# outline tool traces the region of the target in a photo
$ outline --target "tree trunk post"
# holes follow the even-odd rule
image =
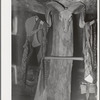
[[[46,100],[70,100],[71,88],[71,78],[72,64],[73,60],[59,59],[50,59],[50,69],[48,79],[47,78],[46,91],[47,96]],[[67,11],[64,11],[64,17],[63,15],[60,15],[60,13],[54,13],[52,17],[53,17],[53,34],[52,51],[51,56],[73,56],[73,23],[71,15],[71,13]],[[61,19],[60,20],[60,16],[63,16]],[[63,14],[62,12],[61,14]]]

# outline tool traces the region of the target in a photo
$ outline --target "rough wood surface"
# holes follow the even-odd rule
[[[72,60],[56,60],[52,59],[51,61],[50,59],[49,65],[45,67],[47,67],[49,66],[48,78],[46,80],[45,88],[43,92],[41,93],[40,94],[39,87],[40,85],[41,87],[42,82],[39,76],[39,80],[35,97],[35,100],[70,100],[71,88],[71,76],[72,64]],[[51,45],[52,45],[52,49],[51,56],[73,56],[73,22],[71,17],[71,13],[67,11],[66,11],[62,14],[66,14],[66,18],[64,15],[61,19],[59,16],[60,16],[60,13],[54,11],[53,13],[52,11],[53,25],[53,41]],[[42,77],[41,71],[40,74]],[[65,23],[63,22],[66,21]]]
[[[45,87],[44,86],[42,69],[40,72],[38,84],[36,92],[35,99],[33,100],[70,100],[71,90],[71,78],[72,62],[74,61],[70,60],[62,60],[51,59],[49,62],[48,66],[44,66],[47,68],[48,67],[47,71],[46,71],[48,75],[47,75]],[[72,13],[67,10],[59,13],[57,10],[53,10],[52,12],[53,32],[52,38],[54,38],[51,40],[52,42],[53,43],[49,45],[52,45],[51,56],[73,56],[73,26]],[[50,72],[47,72],[48,71]]]
[[[47,90],[46,88],[47,92],[47,100],[70,100],[70,96],[71,90],[70,85],[71,87],[71,74],[72,64],[72,60],[51,60],[50,63],[50,73],[48,79]],[[72,19],[69,21],[68,22],[69,18],[67,18],[68,17],[68,13],[66,11],[66,19],[66,23],[64,23],[65,19],[64,17],[61,21],[59,18],[59,17],[58,13],[55,13],[53,17],[54,20],[53,25],[53,39],[52,50],[52,54],[50,55],[57,56],[73,56],[73,33],[72,29],[73,31],[72,24]],[[66,27],[67,29],[64,33],[64,27],[62,27],[66,24],[67,24]]]

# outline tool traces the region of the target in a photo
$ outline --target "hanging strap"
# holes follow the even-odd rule
[[[38,29],[38,27],[40,23],[40,19],[39,18],[36,22],[36,23],[33,28],[33,31],[37,29]]]

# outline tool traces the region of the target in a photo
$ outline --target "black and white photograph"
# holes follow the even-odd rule
[[[11,54],[11,58],[10,62],[11,64],[10,69],[11,79],[10,81],[11,85],[10,90],[11,88],[11,100],[99,100],[99,94],[98,96],[99,86],[99,77],[98,79],[99,71],[99,43],[99,36],[98,27],[99,23],[98,10],[98,0],[11,0],[11,17],[10,15],[11,21],[11,32],[9,33],[11,42]]]

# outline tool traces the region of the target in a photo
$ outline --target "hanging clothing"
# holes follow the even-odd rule
[[[32,35],[32,31],[36,23],[36,17],[34,16],[32,17],[27,19],[25,23],[26,34],[27,36],[31,36]]]
[[[45,51],[44,48],[45,46],[44,45],[46,40],[46,36],[47,30],[46,23],[42,21],[39,19],[36,20],[36,16],[32,17],[26,20],[25,26],[26,28],[26,33],[27,37],[24,47],[23,45],[24,49],[22,61],[22,65],[23,73],[27,72],[24,70],[26,70],[26,66],[29,65],[30,61],[33,62],[38,62],[40,65],[41,60],[43,57],[43,51]],[[32,56],[35,56],[35,59],[33,59],[34,57],[32,59]],[[37,50],[38,48],[38,52]]]
[[[26,68],[26,61],[28,54],[28,41],[26,41],[23,47],[24,48],[22,60],[22,76],[25,72]]]
[[[93,83],[93,51],[92,48],[93,42],[92,38],[93,40],[92,33],[92,24],[94,23],[90,22],[87,22],[85,25],[84,29],[83,30],[83,52],[85,61],[84,59],[85,72],[84,75],[84,80],[90,83]]]
[[[22,61],[24,64],[26,57],[27,59],[27,57],[29,53],[28,52],[32,51],[32,48],[37,48],[35,47],[41,46],[41,41],[43,40],[41,40],[43,33],[42,35],[42,30],[44,22],[39,19],[36,21],[36,17],[38,16],[34,16],[26,20],[25,26],[26,30],[26,34],[27,36],[26,41],[23,47],[24,47],[23,57]]]
[[[35,16],[33,17],[32,17],[26,20],[25,26],[26,30],[26,33],[29,41],[32,42],[32,46],[35,47],[40,46],[40,44],[37,38],[37,31],[41,30],[39,29],[43,27],[39,27],[40,21],[40,20],[39,18],[36,22],[36,16]]]

